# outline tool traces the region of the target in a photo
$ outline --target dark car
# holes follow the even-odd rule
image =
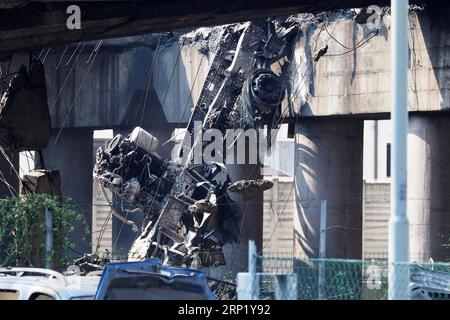
[[[132,262],[110,263],[105,266],[94,300],[214,300],[216,297],[209,288],[207,279],[204,273],[198,270],[166,266],[161,263],[159,259],[150,259],[140,262]]]

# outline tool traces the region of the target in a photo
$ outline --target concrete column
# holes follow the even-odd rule
[[[308,258],[317,258],[319,254],[320,216],[320,200],[328,200],[326,247],[326,258],[337,258],[360,259],[362,254],[362,202],[363,148],[363,119],[314,119],[302,119],[296,127],[295,142],[295,191],[297,212],[294,216],[294,251],[297,256]]]
[[[46,167],[53,170],[59,170],[61,178],[61,191],[63,198],[71,198],[75,201],[77,212],[82,214],[91,231],[92,227],[92,188],[93,152],[93,130],[85,128],[77,129],[64,129],[56,144],[55,139],[59,130],[54,130],[51,135],[48,147],[43,150],[43,155]],[[75,230],[70,236],[75,245],[75,250],[84,253],[91,253],[91,236],[85,234],[82,224],[75,222]],[[85,239],[81,238],[85,235]]]
[[[411,114],[409,120],[408,149],[408,214],[410,221],[410,261],[427,262],[431,257],[435,261],[443,261],[448,258],[449,249],[442,245],[450,243],[450,200],[449,196],[450,184],[450,154],[448,148],[448,144],[450,140],[450,118],[445,114],[433,115],[419,115]]]

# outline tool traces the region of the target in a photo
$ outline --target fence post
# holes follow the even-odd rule
[[[389,300],[407,300],[409,295],[409,269],[405,264],[409,258],[409,225],[407,213],[407,145],[408,123],[408,63],[409,51],[408,47],[409,17],[409,0],[391,0],[391,41],[392,45],[391,52],[391,68],[392,72],[391,83],[392,105],[391,109],[392,129],[392,156],[391,201],[391,213],[389,223],[388,259],[389,263],[389,280],[388,294]]]
[[[327,217],[327,200],[321,200],[321,204],[320,209],[321,209],[320,216],[320,231],[319,254],[319,275],[318,279],[319,283],[318,290],[318,299],[320,300],[324,299],[325,272],[325,263],[324,259],[326,258],[326,241],[327,221],[326,223]]]
[[[249,245],[248,268],[250,276],[250,290],[251,300],[258,300],[259,292],[258,278],[256,273],[257,259],[257,255],[255,242],[253,240],[249,240]]]
[[[237,274],[237,296],[238,300],[258,300],[259,296],[259,286],[258,275],[256,272],[257,258],[256,247],[254,241],[249,240],[248,251],[248,272],[244,273],[242,272]]]
[[[297,300],[297,274],[294,273],[292,274],[275,275],[276,286],[275,289],[275,300]]]
[[[51,253],[52,255],[53,247],[53,234],[52,230],[53,228],[52,213],[48,210],[47,206],[45,209],[45,228],[46,232],[45,253],[45,268],[50,269],[52,268]]]

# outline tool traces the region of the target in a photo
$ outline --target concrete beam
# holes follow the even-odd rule
[[[100,127],[109,128],[126,125],[130,123],[142,123],[148,123],[148,118],[142,117],[142,111],[146,109],[153,109],[159,105],[150,83],[147,95],[147,71],[151,63],[152,49],[141,47],[118,53],[109,52],[106,48],[101,48],[94,61],[91,55],[92,50],[76,51],[72,53],[49,55],[46,59],[45,68],[47,83],[47,92],[52,128],[91,127]],[[144,109],[144,100],[147,104]]]
[[[390,15],[383,17],[378,35],[366,25],[358,25],[353,18],[336,15],[327,21],[327,32],[323,31],[324,23],[306,25],[304,35],[296,45],[293,70],[297,70],[291,82],[291,107],[297,116],[303,117],[324,116],[348,116],[372,118],[388,117],[391,109],[390,100]],[[450,23],[445,14],[433,7],[420,12],[410,13],[409,47],[410,51],[409,86],[409,112],[450,111],[450,87],[446,77],[450,63]],[[314,52],[328,45],[327,53],[316,62],[313,61]]]
[[[348,0],[342,1],[286,0],[273,1],[267,0],[234,1],[224,0],[215,1],[199,0],[183,1],[185,0],[131,1],[53,1],[43,0],[10,2],[2,0],[0,4],[0,9],[3,13],[0,23],[0,55],[38,47],[51,47],[81,41],[118,37],[170,30],[178,28],[216,25],[261,18],[269,16],[283,16],[303,12],[316,12],[346,8],[362,7],[375,4],[384,6],[389,4],[389,0]],[[68,16],[66,12],[67,5],[77,4],[81,9],[81,15],[82,23],[81,30],[68,30],[66,24]],[[423,0],[419,2],[438,3],[434,0]]]
[[[153,72],[153,77],[149,80],[149,72],[154,52],[153,47],[154,37],[123,38],[122,45],[118,45],[115,41],[105,40],[101,46],[97,55],[93,54],[95,43],[87,43],[71,46],[65,50],[54,48],[50,49],[48,54],[41,54],[45,59],[45,72],[49,110],[52,128],[105,128],[162,125],[167,123],[165,112],[161,107],[162,96],[157,95],[154,88],[154,83],[161,83],[167,87],[168,81]],[[28,55],[22,54],[13,55],[10,71],[15,72],[19,69],[21,64],[28,66]],[[177,70],[176,80],[183,85],[189,83],[183,76],[182,70]],[[172,105],[173,100],[167,99],[166,110],[173,110],[170,114],[177,114],[178,108]],[[170,96],[181,96],[176,92],[170,91]],[[3,63],[2,67],[5,71],[9,63]],[[190,108],[187,108],[186,116],[190,116]],[[141,46],[146,40],[150,46]],[[171,39],[164,39],[168,46]],[[171,88],[177,87],[175,80]],[[182,102],[187,101],[187,95]],[[178,118],[171,117],[177,122]],[[199,80],[200,86],[204,83]]]

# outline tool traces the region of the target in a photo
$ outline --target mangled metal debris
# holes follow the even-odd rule
[[[238,210],[230,210],[232,202],[227,193],[229,179],[220,180],[222,167],[213,163],[195,167],[186,167],[161,158],[156,151],[157,142],[152,136],[140,128],[136,128],[128,137],[117,135],[106,149],[100,148],[97,153],[97,161],[94,173],[96,178],[101,184],[130,203],[139,207],[146,218],[145,227],[131,249],[129,260],[139,260],[149,256],[156,256],[174,265],[189,264],[194,254],[210,250],[215,251],[223,245],[236,239],[238,215]]]
[[[258,194],[273,187],[273,182],[266,180],[259,179],[257,180],[245,180],[239,181],[234,183],[228,187],[228,191],[232,192],[241,193],[244,200],[247,201],[252,199]]]
[[[125,224],[129,225],[131,226],[133,231],[136,232],[138,232],[138,228],[135,222],[131,220],[126,219],[126,217],[122,216],[114,207],[112,202],[110,200],[104,189],[105,188],[101,188],[102,194],[105,199],[110,207],[111,207],[111,211],[113,215]],[[127,188],[126,185],[125,188]]]
[[[281,104],[285,92],[283,74],[277,74],[271,69],[271,65],[289,55],[290,41],[299,31],[295,23],[268,20],[227,26],[220,29],[215,54],[198,100],[193,110],[186,132],[186,139],[190,140],[192,148],[186,150],[182,146],[178,152],[187,151],[183,160],[165,159],[158,154],[159,141],[139,126],[127,136],[116,135],[107,148],[100,148],[97,153],[94,176],[101,185],[136,207],[145,218],[142,228],[129,253],[128,259],[132,261],[153,257],[161,259],[165,264],[190,266],[194,258],[200,267],[220,266],[226,263],[222,248],[226,244],[238,241],[241,212],[230,196],[231,192],[241,192],[245,201],[249,200],[256,194],[271,187],[271,183],[266,181],[243,181],[233,184],[224,164],[215,162],[192,164],[193,150],[198,144],[204,150],[206,144],[193,138],[195,126],[200,122],[202,132],[211,129],[217,129],[225,135],[228,128],[268,128],[268,137],[270,141],[270,130],[278,127],[281,114]]]

